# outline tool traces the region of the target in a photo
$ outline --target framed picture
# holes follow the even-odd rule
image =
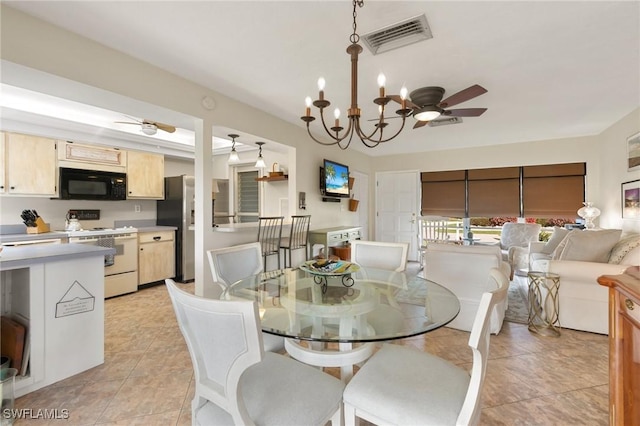
[[[628,145],[628,171],[636,170],[640,169],[640,131],[627,139]]]
[[[622,191],[622,218],[635,218],[640,219],[640,178],[638,180],[622,183],[621,193]]]

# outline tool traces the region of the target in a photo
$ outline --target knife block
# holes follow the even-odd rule
[[[34,227],[28,227],[26,228],[27,232],[27,234],[37,234],[50,232],[50,225],[44,222],[40,216],[36,220],[36,226]]]

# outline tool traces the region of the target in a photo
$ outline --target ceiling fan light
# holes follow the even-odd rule
[[[432,106],[427,106],[422,108],[417,112],[413,114],[414,118],[419,121],[430,121],[435,119],[439,117],[441,113],[436,107]]]
[[[141,126],[141,130],[144,134],[149,135],[155,135],[157,132],[157,126],[153,125],[155,124],[142,123]]]

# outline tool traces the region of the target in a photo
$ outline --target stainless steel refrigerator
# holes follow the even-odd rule
[[[193,281],[195,277],[195,263],[194,259],[195,239],[195,234],[193,229],[188,228],[194,224],[195,199],[194,176],[184,176],[165,177],[165,200],[157,200],[157,225],[177,226],[175,249],[175,261],[176,281],[183,282]]]

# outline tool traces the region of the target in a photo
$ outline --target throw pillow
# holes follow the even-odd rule
[[[619,240],[621,232],[618,228],[610,230],[598,230],[576,231],[569,233],[566,238],[567,240],[563,250],[559,257],[559,260],[568,260],[607,263],[613,248]]]
[[[570,230],[561,241],[557,246],[553,252],[551,254],[551,258],[554,260],[559,260],[562,253],[571,235],[576,232],[582,232],[579,230]]]
[[[636,234],[622,239],[614,246],[611,252],[609,259],[609,263],[614,264],[619,264],[628,253],[640,245],[640,235]]]
[[[541,252],[548,255],[551,255],[565,237],[569,234],[570,230],[564,228],[558,227],[554,227],[552,236],[551,236],[542,249]]]

